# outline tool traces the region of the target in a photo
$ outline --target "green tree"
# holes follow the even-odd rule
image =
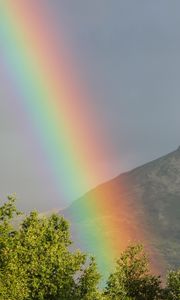
[[[128,247],[121,255],[117,261],[115,271],[109,277],[105,290],[104,294],[108,296],[110,299],[119,300],[117,299],[123,300],[121,299],[127,300],[131,299],[136,300],[150,300],[161,299],[161,293],[162,291],[160,286],[161,282],[159,277],[154,276],[149,273],[148,260],[145,254],[141,245],[134,245]]]
[[[97,289],[97,285],[99,284],[100,278],[101,277],[97,270],[97,266],[94,257],[91,257],[87,267],[83,270],[83,272],[78,281],[76,292],[76,298],[79,300],[79,299],[86,300],[97,300],[102,299],[102,295],[100,293]]]
[[[180,270],[176,271],[170,271],[168,275],[167,276],[167,282],[165,290],[165,295],[164,299],[169,300],[179,300],[180,298]]]
[[[24,218],[22,224],[18,226],[12,225],[13,218],[19,214],[15,205],[15,196],[10,196],[5,204],[0,207],[0,298],[4,300],[60,300],[82,299],[87,300],[96,299],[100,299],[101,295],[98,291],[97,287],[100,277],[94,259],[87,260],[87,256],[79,251],[70,251],[71,240],[69,234],[69,225],[64,219],[58,215],[54,214],[48,217],[39,217],[38,212],[32,212]]]
[[[25,273],[23,269],[19,269],[17,264],[14,263],[15,260],[17,260],[17,253],[14,251],[17,244],[17,231],[12,227],[11,221],[15,216],[20,215],[16,208],[14,202],[15,204],[15,196],[13,195],[8,197],[8,201],[0,207],[0,299],[16,299],[16,298],[20,300],[27,296],[27,291],[25,288],[25,282],[24,277]]]

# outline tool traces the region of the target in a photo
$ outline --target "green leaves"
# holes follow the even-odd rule
[[[162,289],[160,277],[156,276],[150,274],[148,260],[141,245],[131,245],[123,252],[117,260],[114,272],[109,277],[103,291],[99,288],[101,276],[98,271],[95,259],[94,257],[90,257],[78,250],[74,251],[70,250],[72,242],[70,238],[69,225],[64,218],[56,214],[42,217],[35,210],[25,217],[20,225],[14,221],[20,213],[16,208],[15,203],[15,196],[13,195],[8,197],[7,202],[0,207],[0,300],[108,300],[180,300],[180,271],[172,271],[168,274],[166,287]]]
[[[16,196],[17,195],[13,194],[9,196],[8,195],[8,200],[5,204],[0,207],[0,219],[1,223],[3,220],[4,222],[12,219],[13,217],[18,215],[22,213],[18,211],[15,205],[16,200]]]
[[[80,292],[86,300],[92,294],[96,295],[97,287],[100,278],[96,269],[96,262],[92,259],[88,262],[85,254],[79,251],[72,252],[68,249],[71,244],[69,230],[69,226],[67,222],[64,218],[54,214],[48,217],[39,217],[38,213],[34,211],[24,218],[23,223],[15,228],[11,223],[13,217],[19,214],[16,209],[15,204],[15,198],[10,196],[7,201],[0,209],[0,299],[17,300],[28,300],[32,299],[41,300],[55,300],[59,299],[64,300],[78,299]]]
[[[180,298],[180,270],[176,271],[170,271],[167,277],[167,285],[165,291],[165,299],[170,300],[179,300]]]
[[[77,281],[76,292],[76,299],[89,300],[96,300],[101,299],[101,296],[99,291],[98,293],[97,286],[101,277],[97,270],[97,266],[94,258],[92,257],[91,257],[87,267],[83,270],[82,271],[81,275],[78,279]]]
[[[134,245],[128,247],[121,255],[116,264],[116,268],[114,272],[109,277],[105,291],[105,295],[108,295],[110,299],[119,299],[148,300],[153,300],[160,299],[161,295],[160,278],[149,274],[148,260],[145,254],[141,245]]]

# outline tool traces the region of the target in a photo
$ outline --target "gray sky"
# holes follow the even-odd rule
[[[49,9],[54,15],[57,26],[63,26],[72,47],[75,56],[81,63],[79,72],[90,90],[93,91],[92,106],[101,119],[108,141],[112,146],[112,150],[103,162],[96,162],[109,166],[109,174],[101,180],[110,178],[122,172],[149,161],[177,148],[180,143],[180,137],[179,133],[180,123],[180,22],[179,14],[180,8],[180,1],[154,0],[149,1],[141,0],[69,0],[63,1],[59,0],[47,1]],[[44,182],[47,182],[46,167],[40,169],[42,157],[37,155],[36,145],[30,144],[28,136],[30,129],[21,127],[24,121],[19,107],[12,105],[13,98],[0,95],[0,137],[1,143],[0,154],[0,192],[2,196],[11,192],[16,191],[19,197],[20,207],[31,209],[35,207],[44,210],[60,206],[58,196],[54,186],[53,179],[49,181],[49,186],[44,187]],[[3,76],[2,69],[0,76]]]

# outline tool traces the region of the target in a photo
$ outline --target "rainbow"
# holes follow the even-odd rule
[[[59,40],[56,39],[56,30],[53,24],[53,17],[48,15],[48,10],[44,1],[5,0],[0,3],[0,38],[2,45],[2,52],[3,62],[8,74],[11,89],[17,97],[35,132],[49,163],[50,170],[58,188],[60,197],[68,206],[72,200],[74,194],[80,195],[82,190],[88,190],[94,180],[100,177],[102,170],[94,170],[91,162],[104,154],[104,149],[108,149],[106,142],[107,138],[98,128],[99,121],[95,117],[90,104],[92,100],[84,87],[82,80],[77,79],[77,67],[66,46],[66,40],[62,32],[58,32]],[[118,255],[119,251],[127,245],[127,236],[132,235],[122,222],[117,233],[117,215],[113,210],[116,206],[117,199],[113,199],[113,191],[108,191],[111,195],[107,197],[108,190],[105,196],[101,193],[94,198],[82,203],[80,211],[73,211],[72,219],[82,215],[96,220],[92,226],[78,227],[79,240],[83,244],[84,238],[88,236],[88,248],[92,254],[96,256],[101,270],[109,269],[114,257]],[[132,215],[132,211],[125,201],[119,201],[119,211]],[[132,216],[135,228],[139,222]],[[99,218],[103,211],[104,218]],[[108,216],[111,211],[111,217]],[[142,232],[140,236],[144,237]]]

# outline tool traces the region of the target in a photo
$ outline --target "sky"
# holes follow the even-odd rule
[[[91,106],[99,120],[111,149],[102,160],[94,161],[94,167],[105,165],[109,171],[98,182],[94,182],[94,186],[117,175],[161,156],[176,149],[180,144],[179,130],[180,126],[180,56],[180,20],[179,16],[180,6],[180,1],[154,0],[149,1],[139,0],[65,0],[46,0],[48,11],[52,14],[56,24],[66,36],[69,48],[78,63],[77,73],[91,95]],[[22,113],[20,105],[12,105],[15,96],[8,97],[3,94],[1,84],[4,73],[1,65],[0,76],[0,138],[1,142],[0,153],[0,194],[1,198],[10,193],[16,192],[19,199],[19,206],[29,210],[35,207],[41,210],[47,210],[61,206],[53,180],[49,180],[47,166],[42,167],[41,158],[34,140],[27,121],[27,116]],[[74,195],[74,200],[81,195]],[[48,185],[43,184],[48,181]],[[82,194],[87,191],[82,190]]]

